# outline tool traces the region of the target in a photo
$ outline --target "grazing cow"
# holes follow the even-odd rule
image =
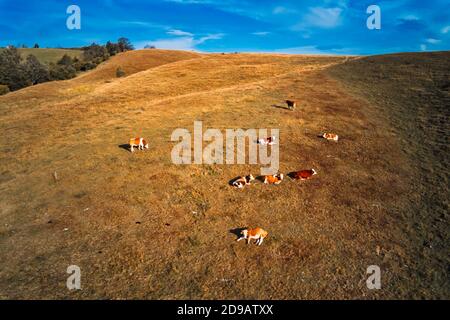
[[[325,139],[335,141],[337,142],[339,138],[338,135],[331,133],[323,133],[322,137]]]
[[[296,101],[291,100],[287,100],[285,101],[288,106],[289,109],[293,110],[295,109],[297,104]]]
[[[281,183],[284,177],[283,178],[283,174],[278,174],[274,175],[270,175],[264,176],[264,184],[273,184],[277,185]]]
[[[130,146],[130,148],[131,152],[135,152],[134,151],[133,147],[138,147],[138,150],[144,150],[144,148],[148,149],[149,147],[148,143],[147,142],[144,138],[131,138],[129,142]]]
[[[232,182],[233,187],[238,188],[240,189],[245,187],[246,185],[250,185],[250,182],[256,179],[250,174],[250,175],[242,177],[237,178],[233,183]]]
[[[263,240],[268,234],[269,233],[261,228],[257,227],[258,228],[250,229],[245,229],[241,231],[241,237],[236,240],[239,241],[243,239],[246,239],[248,244],[250,243],[251,239],[257,239],[256,243],[257,245],[261,245],[263,241]]]
[[[275,143],[275,136],[270,136],[272,137],[265,138],[267,139],[261,138],[257,140],[257,144],[264,145],[274,145]]]
[[[293,174],[290,174],[293,179],[297,179],[304,180],[310,179],[313,176],[317,174],[317,173],[315,169],[310,169],[312,170],[304,170],[292,173]]]

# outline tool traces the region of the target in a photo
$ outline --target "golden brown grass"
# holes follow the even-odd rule
[[[409,264],[419,257],[409,246],[416,232],[405,233],[401,222],[416,218],[413,211],[405,217],[404,208],[420,195],[407,193],[414,168],[407,153],[401,152],[401,143],[382,110],[352,93],[323,70],[343,62],[346,57],[242,54],[202,54],[155,50],[144,50],[118,55],[90,73],[68,81],[47,83],[8,94],[0,98],[0,167],[0,298],[34,298],[267,299],[284,299],[448,297],[448,291],[432,284],[428,287],[413,278],[427,276],[414,273]],[[280,171],[284,173],[314,167],[319,173],[312,180],[300,182],[287,179],[280,186],[268,186],[257,183],[243,190],[235,190],[228,185],[229,180],[239,175],[259,172],[260,165],[202,165],[179,166],[172,164],[170,135],[175,128],[191,128],[195,119],[211,128],[280,128]],[[247,226],[260,226],[270,233],[261,247],[235,242],[236,236],[229,230]],[[74,293],[66,289],[66,267],[72,264],[80,265],[82,272],[82,290]],[[365,283],[367,265],[378,264],[382,269],[382,290],[369,291]],[[150,139],[150,150],[133,154],[119,147],[135,135],[141,135]],[[273,106],[288,98],[301,101],[295,112]],[[339,143],[327,142],[316,135],[325,131],[335,132],[341,136]],[[116,66],[121,66],[129,76],[115,79]]]

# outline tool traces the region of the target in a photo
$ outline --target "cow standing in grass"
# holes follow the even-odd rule
[[[147,142],[144,138],[131,138],[129,143],[130,145],[130,151],[133,152],[134,152],[134,147],[138,147],[138,150],[144,150],[144,148],[148,149],[149,147],[148,143]]]
[[[287,105],[290,110],[294,110],[295,109],[297,105],[296,101],[291,100],[287,100],[285,101]]]

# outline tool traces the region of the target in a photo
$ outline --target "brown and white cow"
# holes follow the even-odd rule
[[[281,183],[284,177],[283,174],[277,174],[275,175],[270,175],[264,176],[264,184],[273,184],[277,185]]]
[[[250,185],[252,183],[250,182],[256,179],[251,174],[247,176],[240,177],[233,181],[232,186],[233,184],[233,187],[241,189],[245,187],[246,185]]]
[[[322,136],[323,138],[328,140],[335,141],[337,142],[339,138],[337,134],[331,133],[323,133]]]
[[[144,138],[139,137],[137,138],[131,138],[129,142],[131,152],[134,152],[134,147],[138,147],[138,150],[144,150],[144,148],[148,149],[149,148],[149,144],[147,142]]]
[[[295,109],[297,105],[296,101],[291,100],[287,100],[285,101],[289,109],[293,110]]]
[[[311,169],[309,170],[303,170],[291,173],[290,176],[294,179],[305,180],[309,179],[313,176],[317,174],[317,173],[315,169]]]

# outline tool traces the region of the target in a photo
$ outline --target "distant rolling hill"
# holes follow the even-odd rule
[[[44,48],[17,48],[24,60],[28,55],[32,54],[32,55],[36,56],[41,63],[50,64],[48,63],[52,62],[56,63],[59,59],[60,60],[63,55],[66,54],[72,57],[81,57],[83,50],[68,49]],[[5,49],[4,48],[0,48],[0,52]]]
[[[117,68],[120,67],[124,70],[126,76],[129,76],[135,73],[147,70],[166,64],[173,63],[173,62],[201,57],[200,54],[193,52],[166,50],[158,50],[148,49],[146,50],[139,50],[129,51],[125,53],[120,53],[98,66],[94,71],[85,73],[78,78],[75,82],[83,82],[104,81],[117,78],[116,73]]]

